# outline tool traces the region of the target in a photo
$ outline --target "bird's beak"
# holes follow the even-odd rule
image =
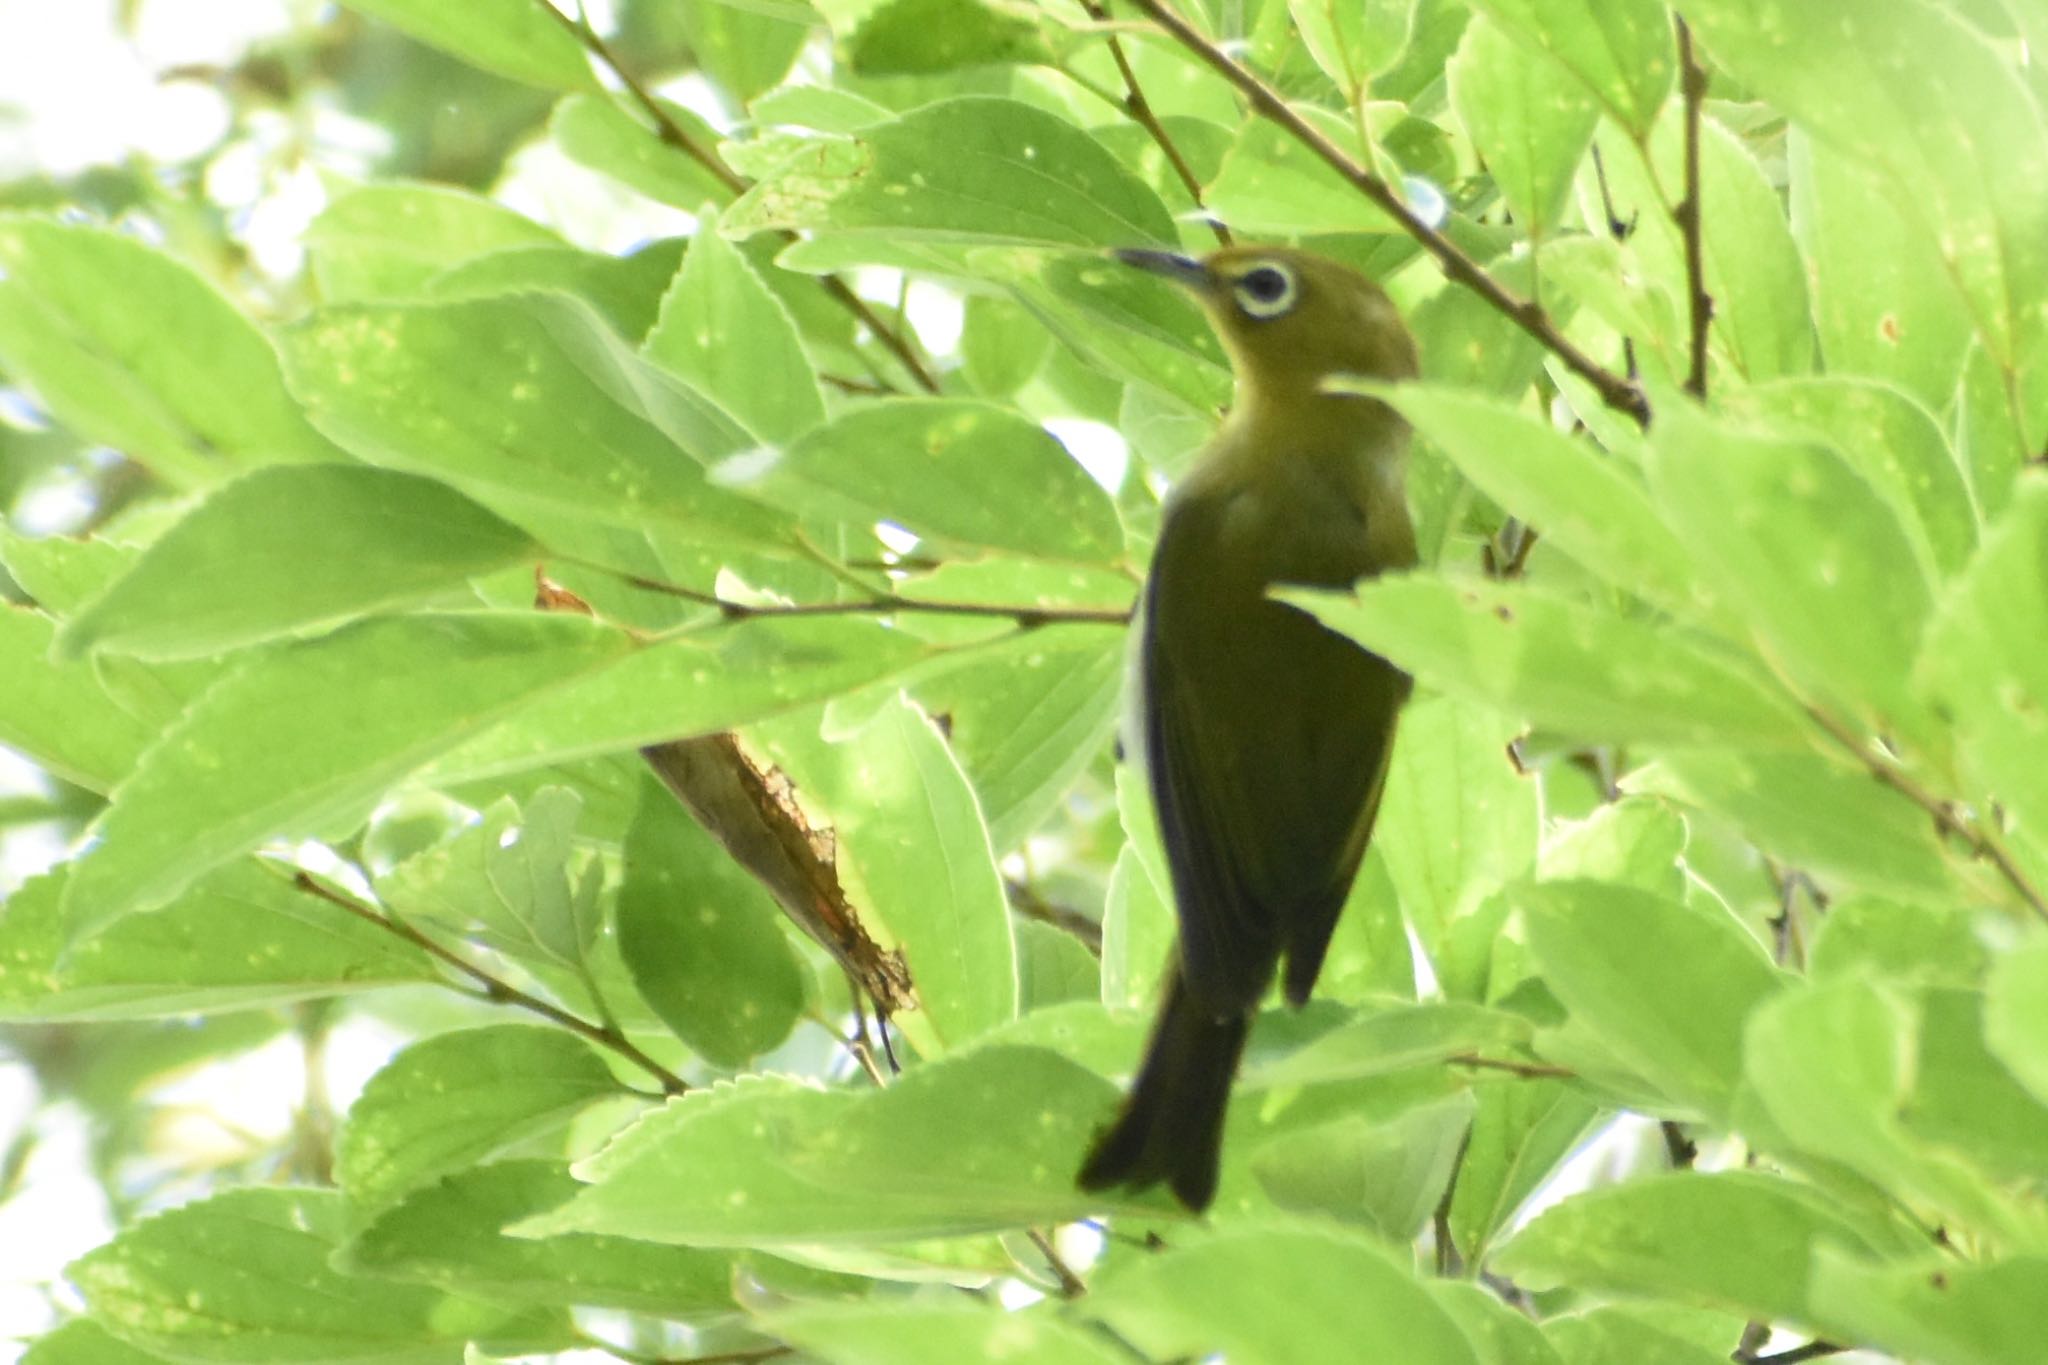
[[[1206,266],[1196,259],[1175,253],[1149,249],[1117,249],[1112,254],[1122,263],[1166,278],[1199,294],[1207,293],[1213,285],[1213,278]]]

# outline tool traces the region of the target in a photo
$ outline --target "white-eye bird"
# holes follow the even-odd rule
[[[1189,289],[1200,301],[1233,362],[1237,394],[1225,422],[1168,496],[1144,594],[1138,655],[1142,751],[1171,877],[1180,934],[1153,1034],[1122,1114],[1096,1142],[1078,1176],[1083,1189],[1166,1184],[1187,1208],[1204,1209],[1216,1193],[1226,1103],[1251,1022],[1278,969],[1290,1006],[1308,999],[1373,826],[1408,676],[1269,592],[1278,584],[1348,587],[1361,578],[1413,566],[1417,554],[1403,489],[1408,427],[1388,405],[1345,388],[1345,379],[1400,380],[1416,375],[1416,348],[1394,306],[1380,287],[1346,266],[1300,250],[1240,245],[1198,260],[1160,251],[1118,251],[1118,259]]]

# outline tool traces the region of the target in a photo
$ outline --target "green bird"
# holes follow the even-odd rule
[[[1373,826],[1409,678],[1396,667],[1268,594],[1277,585],[1336,587],[1417,562],[1403,490],[1408,427],[1387,404],[1343,390],[1342,379],[1403,380],[1417,374],[1416,347],[1391,301],[1379,287],[1348,267],[1297,249],[1234,246],[1198,260],[1160,251],[1120,250],[1120,260],[1178,283],[1201,301],[1235,368],[1236,399],[1223,425],[1167,498],[1143,601],[1138,661],[1144,759],[1170,872],[1180,933],[1153,1034],[1122,1114],[1096,1142],[1077,1178],[1083,1190],[1166,1183],[1183,1205],[1199,1212],[1214,1198],[1228,1096],[1255,1012],[1282,963],[1285,1000],[1297,1008],[1308,999]]]

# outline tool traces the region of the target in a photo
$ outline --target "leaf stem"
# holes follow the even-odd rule
[[[561,24],[588,52],[606,67],[654,124],[659,139],[696,162],[736,198],[752,188],[753,182],[729,168],[715,153],[692,136],[625,66],[583,15],[569,15],[545,0],[534,0],[538,8]],[[904,333],[890,326],[837,275],[818,276],[821,288],[874,336],[927,392],[939,393],[941,387],[928,365]],[[797,233],[785,230],[779,234],[786,243],[798,241]]]
[[[1453,242],[1418,216],[1386,181],[1356,161],[1297,113],[1280,93],[1200,33],[1162,0],[1129,0],[1160,27],[1239,90],[1255,112],[1282,128],[1389,216],[1436,260],[1448,279],[1473,291],[1598,391],[1604,403],[1646,427],[1651,416],[1647,398],[1637,384],[1599,364],[1563,335],[1541,305],[1511,292]]]
[[[1103,36],[1127,92],[1121,101],[1110,99],[1147,132],[1160,149],[1197,208],[1203,211],[1208,225],[1222,246],[1232,246],[1233,238],[1227,226],[1208,214],[1202,184],[1145,96],[1136,73],[1116,32],[1106,28]],[[1081,0],[1083,9],[1097,25],[1108,25],[1111,16],[1099,0]]]
[[[760,605],[737,602],[707,592],[636,575],[625,575],[623,580],[637,587],[717,608],[729,620],[846,615],[913,613],[1005,619],[1026,630],[1057,623],[1127,625],[1132,617],[1130,608],[1044,607],[908,598],[880,591],[863,600]]]
[[[1527,1079],[1572,1079],[1578,1074],[1570,1068],[1550,1064],[1489,1057],[1469,1052],[1450,1055],[1446,1060],[1449,1064],[1479,1069],[1500,1071]]]
[[[1684,196],[1672,213],[1683,239],[1688,289],[1690,333],[1690,359],[1684,390],[1700,400],[1706,397],[1708,336],[1713,314],[1713,300],[1705,289],[1702,234],[1702,200],[1700,178],[1700,143],[1702,108],[1708,85],[1708,75],[1697,58],[1689,26],[1682,17],[1675,20],[1683,102]]]
[[[687,1083],[652,1058],[614,1026],[592,1023],[514,986],[435,941],[413,925],[387,915],[320,882],[305,871],[297,871],[292,880],[296,889],[336,906],[366,922],[409,943],[474,982],[487,1000],[527,1010],[623,1057],[655,1078],[666,1095],[678,1095],[690,1089]]]

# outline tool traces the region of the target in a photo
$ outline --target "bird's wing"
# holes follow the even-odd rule
[[[1257,797],[1247,790],[1231,754],[1201,738],[1219,733],[1217,719],[1203,716],[1204,696],[1184,678],[1150,629],[1142,645],[1146,759],[1178,914],[1183,969],[1193,998],[1218,1011],[1247,1009],[1257,1003],[1270,981],[1282,941],[1282,927],[1255,891],[1257,819],[1245,816]]]

